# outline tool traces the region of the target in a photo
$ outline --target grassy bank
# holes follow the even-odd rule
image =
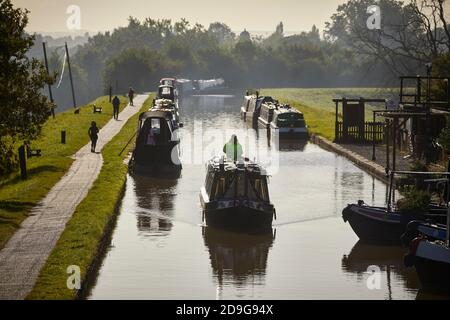
[[[139,113],[130,118],[121,131],[106,145],[102,151],[104,163],[98,178],[94,183],[86,198],[80,203],[48,259],[39,276],[34,288],[27,299],[73,299],[77,297],[77,292],[67,288],[66,283],[68,275],[66,271],[69,265],[75,265],[80,266],[82,281],[86,279],[87,271],[98,255],[98,250],[104,235],[116,211],[116,206],[120,199],[126,179],[127,167],[124,160],[129,152],[133,147],[133,143],[130,143],[120,156],[119,154],[135,132]],[[150,95],[141,110],[146,110],[154,97]]]
[[[335,107],[332,99],[345,96],[350,97],[380,98],[385,99],[397,94],[395,90],[389,89],[379,88],[313,88],[309,89],[297,88],[288,88],[284,89],[264,89],[260,91],[264,95],[269,95],[284,103],[288,103],[292,106],[303,112],[308,126],[311,133],[318,134],[330,140],[334,140],[335,136]],[[380,108],[380,104],[367,107],[366,118],[372,115],[371,110],[375,107]]]
[[[100,128],[112,118],[112,107],[107,97],[101,97],[89,104],[80,108],[80,113],[76,114],[71,110],[57,114],[55,119],[50,118],[44,126],[41,137],[37,140],[32,142],[31,148],[42,150],[42,157],[34,157],[27,160],[28,179],[23,182],[20,178],[20,173],[16,172],[6,177],[0,177],[0,249],[4,246],[7,241],[20,226],[21,222],[26,218],[31,208],[38,204],[38,203],[69,169],[73,161],[70,157],[89,141],[87,132],[91,122],[95,120]],[[92,103],[103,108],[103,113],[93,114]],[[66,144],[61,144],[61,130],[66,130]],[[121,109],[128,103],[125,98],[121,98]]]

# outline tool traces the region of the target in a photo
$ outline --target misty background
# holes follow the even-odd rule
[[[78,106],[108,92],[110,84],[116,94],[125,93],[131,85],[137,91],[155,90],[158,80],[165,75],[193,79],[224,78],[228,86],[237,89],[271,87],[397,87],[399,74],[414,75],[424,70],[424,63],[448,51],[445,42],[432,50],[426,40],[427,30],[411,23],[419,19],[421,12],[414,12],[408,5],[396,0],[382,0],[375,2],[381,7],[383,30],[368,30],[366,23],[369,16],[367,9],[374,1],[360,0],[341,1],[337,0],[305,1],[282,0],[268,3],[260,1],[186,1],[176,0],[169,3],[135,0],[126,2],[110,1],[32,1],[16,0],[15,5],[30,10],[28,32],[37,34],[35,44],[29,55],[43,59],[42,42],[47,42],[50,71],[55,74],[58,84],[64,57],[64,42],[68,42]],[[72,106],[67,66],[60,87],[53,90],[59,112]],[[64,30],[68,16],[66,9],[73,3],[81,8],[81,30]],[[388,55],[392,51],[406,50],[393,39],[397,34],[408,39],[408,45],[417,49],[415,53]],[[375,40],[389,50],[385,52],[372,47]],[[438,35],[445,32],[436,25],[434,30]]]

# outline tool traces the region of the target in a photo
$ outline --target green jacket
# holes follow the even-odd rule
[[[225,144],[223,148],[223,152],[226,154],[228,159],[232,159],[230,160],[236,161],[242,157],[243,151],[242,152],[242,147],[239,143],[235,144],[233,142],[229,142]]]

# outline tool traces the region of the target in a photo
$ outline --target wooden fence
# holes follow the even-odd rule
[[[348,126],[345,131],[342,121],[336,123],[337,128],[336,133],[336,142],[347,143],[371,143],[374,138],[376,143],[380,143],[384,142],[385,132],[385,122],[365,122],[363,126]]]

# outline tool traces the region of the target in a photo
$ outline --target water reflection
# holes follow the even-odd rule
[[[241,233],[224,230],[208,227],[202,227],[202,233],[205,245],[208,249],[213,273],[218,282],[219,286],[225,283],[231,283],[235,286],[240,287],[245,287],[248,283],[257,284],[263,284],[266,272],[269,250],[272,246],[275,239],[276,230],[269,229],[256,233],[251,234]]]
[[[141,175],[134,175],[132,178],[134,182],[134,188],[136,199],[137,208],[136,213],[138,230],[145,235],[167,235],[172,228],[172,220],[174,213],[174,203],[176,195],[177,179],[169,179],[158,177],[159,178]]]
[[[398,283],[402,283],[404,287],[416,291],[419,287],[418,279],[411,268],[406,268],[403,263],[403,256],[405,253],[405,249],[399,246],[392,245],[392,246],[387,245],[383,246],[369,244],[358,241],[351,250],[349,254],[343,256],[342,261],[342,269],[345,273],[356,275],[357,282],[367,281],[369,267],[374,266],[378,267],[382,271],[387,291],[387,299],[393,299],[393,288],[398,287]]]

